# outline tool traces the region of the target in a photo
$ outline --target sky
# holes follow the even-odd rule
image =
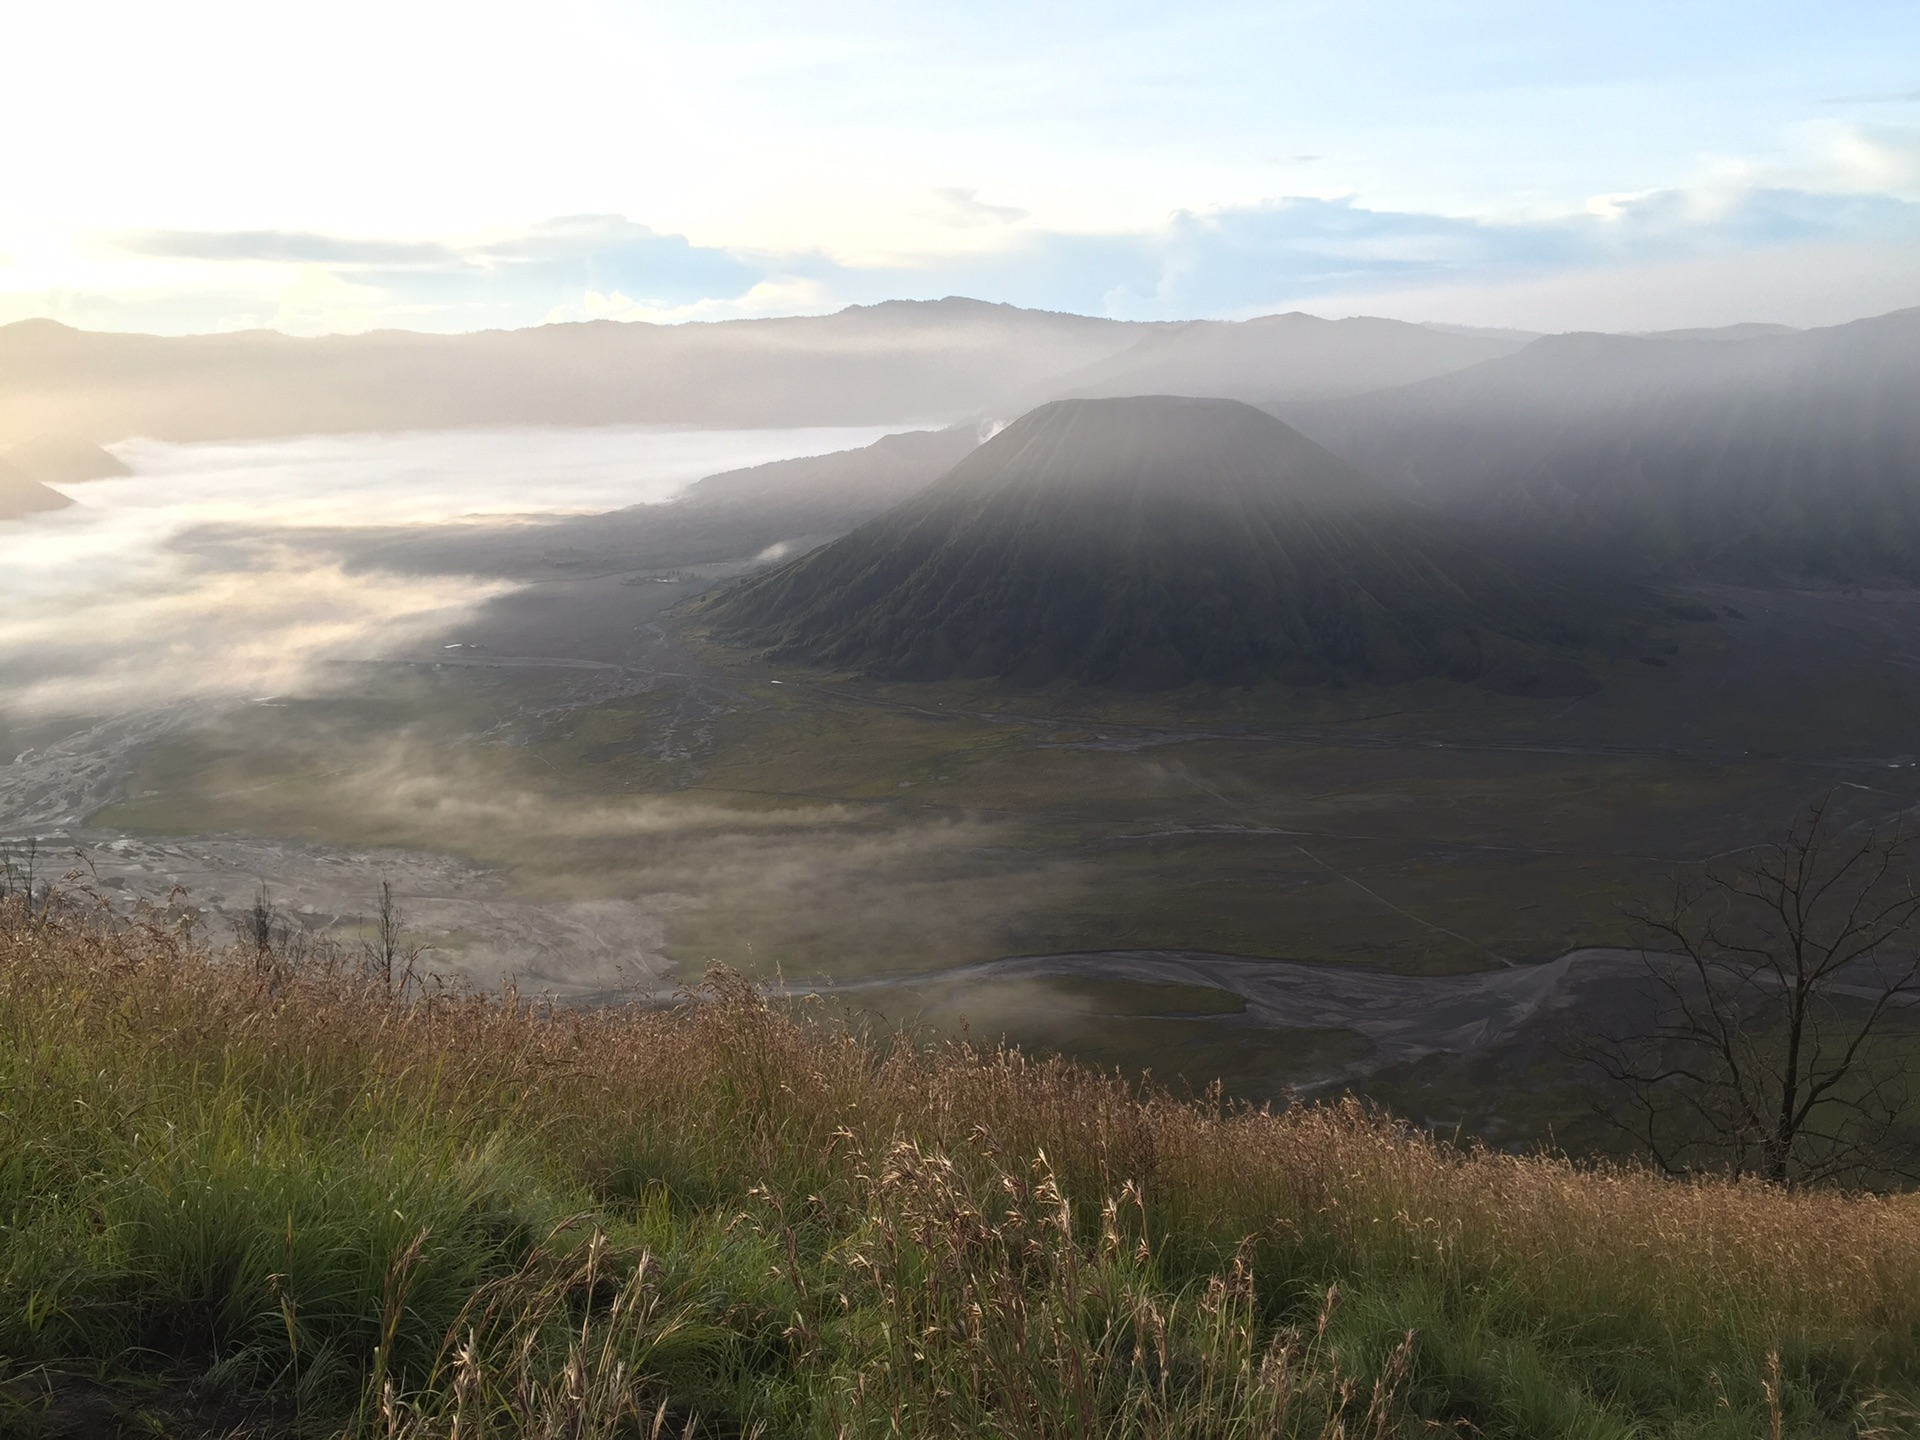
[[[454,332],[594,317],[665,322],[830,311],[850,303],[954,295],[1121,318],[1243,317],[1286,310],[1536,329],[1649,329],[1759,321],[1813,326],[1920,304],[1920,4],[1693,0],[1345,0],[884,3],[873,0],[492,3],[14,0],[0,15],[10,66],[0,94],[0,322],[45,315],[87,328],[177,333],[269,327],[303,335],[391,327]]]

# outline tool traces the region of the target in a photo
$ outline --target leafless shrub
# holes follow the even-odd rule
[[[1781,841],[1753,852],[1746,862],[1678,883],[1666,904],[1637,914],[1661,1015],[1640,1033],[1606,1038],[1595,1055],[1624,1104],[1610,1114],[1661,1167],[1674,1173],[1708,1169],[1780,1184],[1911,1176],[1915,1159],[1910,1129],[1916,1098],[1909,1050],[1898,1042],[1901,1022],[1920,995],[1920,893],[1913,885],[1914,841],[1892,827],[1842,828],[1828,796]]]
[[[408,944],[406,938],[406,914],[389,877],[382,874],[372,922],[372,937],[362,942],[363,972],[369,980],[380,986],[389,998],[402,999],[416,980],[419,960],[425,952],[424,947]]]

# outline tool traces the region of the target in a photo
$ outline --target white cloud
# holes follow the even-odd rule
[[[1865,128],[1861,126],[1833,126],[1827,135],[1827,146],[1840,188],[1863,192],[1878,191],[1911,195],[1920,188],[1920,131]]]
[[[739,296],[708,298],[677,306],[648,305],[617,291],[607,296],[590,290],[575,300],[564,301],[548,310],[542,318],[544,324],[599,319],[667,324],[787,315],[825,314],[842,307],[846,301],[836,299],[824,283],[814,278],[786,278],[762,280]]]
[[[1910,244],[1805,244],[1638,264],[1573,267],[1544,274],[1401,289],[1354,289],[1318,297],[1311,308],[1324,315],[1385,314],[1413,320],[1511,327],[1547,331],[1586,330],[1639,331],[1763,322],[1807,327],[1834,324],[1892,310],[1920,306],[1920,247]]]
[[[940,223],[955,228],[967,229],[988,226],[1007,226],[1028,218],[1031,212],[1018,207],[986,203],[978,199],[978,190],[973,188],[943,187],[932,191],[938,205],[932,216]]]

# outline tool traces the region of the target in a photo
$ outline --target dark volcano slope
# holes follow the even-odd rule
[[[1447,536],[1423,510],[1388,493],[1272,416],[1235,401],[1150,397],[1052,402],[1030,413],[978,449],[939,482],[835,543],[712,597],[701,609],[716,640],[764,648],[771,657],[857,668],[881,677],[920,680],[998,677],[1026,686],[1062,679],[1127,689],[1343,678],[1393,680],[1440,674],[1514,690],[1565,693],[1592,685],[1563,647],[1580,639],[1566,596],[1542,589]]]

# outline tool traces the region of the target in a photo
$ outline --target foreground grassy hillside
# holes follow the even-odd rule
[[[875,1050],[825,1023],[775,1012],[725,975],[679,1011],[565,1011],[444,993],[395,1002],[320,957],[215,956],[162,924],[112,928],[80,909],[29,915],[13,900],[0,922],[0,1430],[8,1434],[603,1435],[607,1434],[1801,1436],[1912,1434],[1920,1369],[1920,1202],[1701,1183],[1457,1150],[1345,1105],[1269,1114],[1176,1103],[1070,1066],[960,1048]]]

